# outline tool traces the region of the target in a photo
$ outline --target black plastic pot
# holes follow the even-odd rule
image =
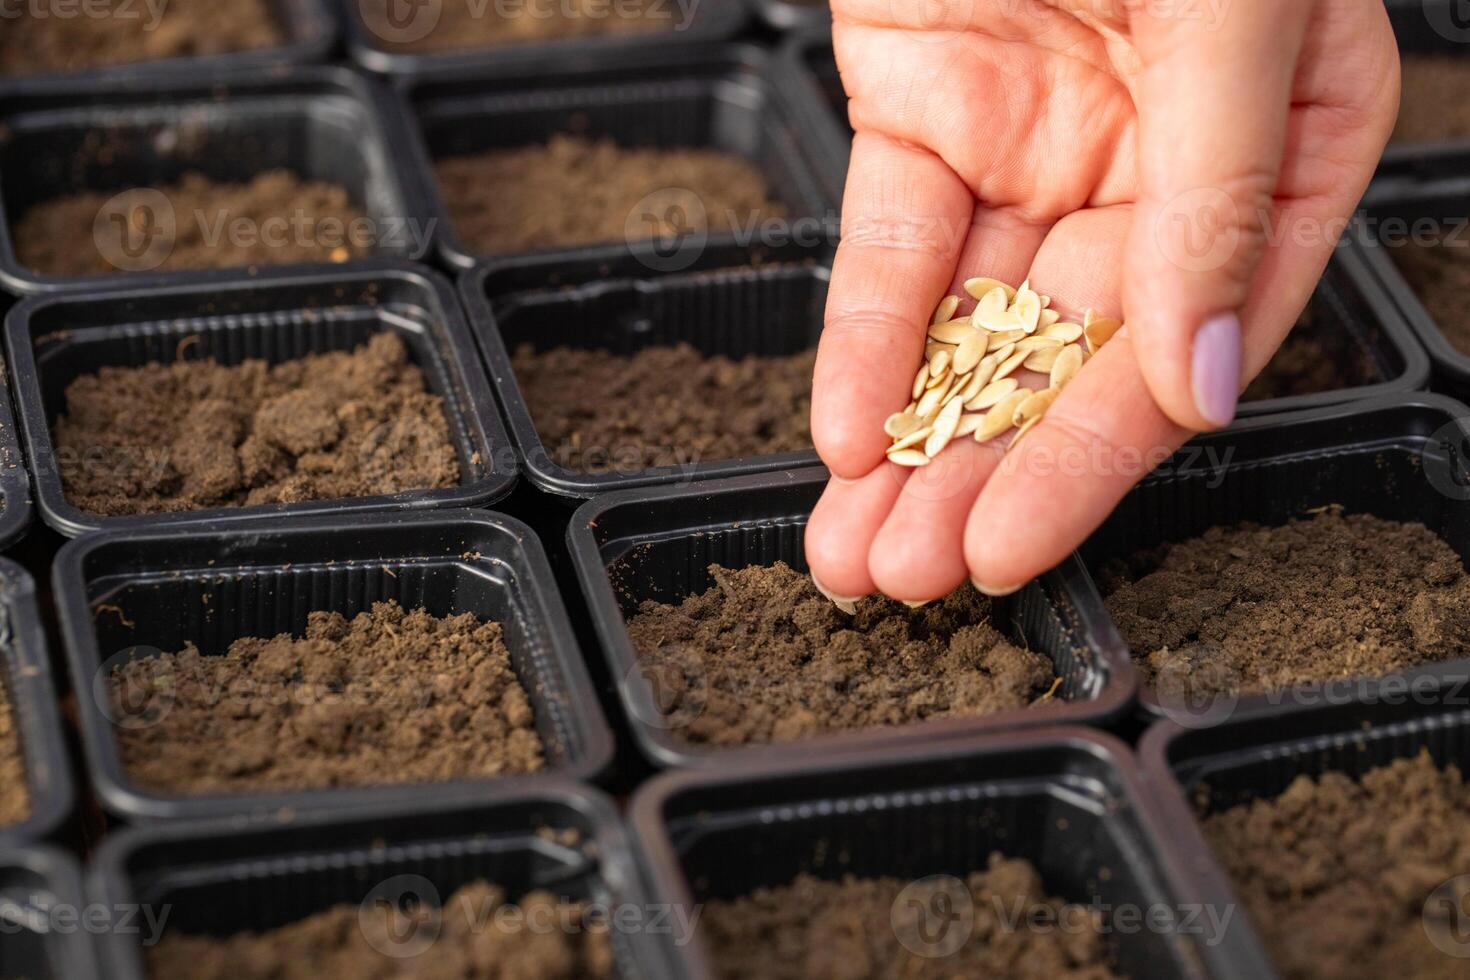
[[[1470,23],[1459,0],[1385,0],[1402,58],[1417,55],[1463,56],[1470,41]],[[1423,143],[1392,143],[1386,149],[1379,165],[1379,174],[1399,176],[1421,176],[1439,169],[1448,158],[1470,153],[1470,138],[1445,142]]]
[[[684,903],[736,898],[758,888],[784,885],[803,872],[831,880],[848,874],[918,879],[983,870],[992,851],[1030,860],[1041,873],[1046,893],[1086,906],[1172,909],[1198,918],[1127,932],[1120,925],[1110,942],[1120,973],[1136,977],[1253,977],[1262,963],[1248,927],[1237,919],[1207,933],[1196,895],[1211,893],[1212,880],[1188,854],[1172,847],[1167,825],[1157,817],[1129,750],[1111,737],[1081,728],[1051,728],[1025,733],[944,743],[924,750],[844,753],[825,759],[793,758],[759,767],[735,764],[710,773],[678,773],[659,777],[638,791],[629,813],[636,842],[648,865],[655,900]],[[699,942],[680,949],[666,943],[666,952],[685,978],[714,977],[708,953]],[[938,945],[950,941],[944,932],[918,937]],[[963,929],[961,918],[932,924]]]
[[[830,8],[826,0],[747,0],[756,16],[773,29],[783,31],[825,27],[830,30],[831,18]]]
[[[371,805],[330,813],[295,815],[283,812],[247,826],[230,820],[196,821],[129,829],[109,837],[98,851],[86,882],[92,899],[115,907],[137,905],[170,909],[166,931],[219,937],[280,927],[340,904],[359,906],[368,917],[383,903],[439,905],[465,884],[484,880],[506,889],[512,901],[535,889],[613,910],[635,909],[641,917],[609,932],[620,978],[668,979],[640,926],[658,911],[649,906],[623,830],[608,798],[574,784],[555,782],[516,798],[497,800],[476,796],[422,798],[395,806]],[[112,978],[140,980],[147,975],[143,936],[110,931],[100,939],[99,952]],[[417,930],[395,938],[392,954],[411,967],[413,955],[431,953],[435,933]]]
[[[506,75],[535,76],[545,71],[549,65],[556,69],[597,59],[648,53],[667,55],[671,49],[693,44],[726,40],[739,33],[749,18],[742,4],[728,0],[665,0],[650,9],[650,16],[668,14],[671,30],[598,37],[577,37],[427,52],[410,50],[402,45],[424,38],[437,25],[444,6],[474,4],[479,0],[439,0],[402,7],[390,26],[394,36],[385,38],[369,27],[360,12],[367,0],[333,0],[341,10],[349,53],[357,64],[371,71],[406,77],[470,68]],[[542,0],[488,0],[479,6],[493,17],[498,8],[512,14],[557,9],[557,4]],[[618,5],[611,1],[603,6],[615,11]]]
[[[1205,798],[1209,814],[1282,794],[1297,776],[1316,777],[1335,770],[1354,778],[1398,759],[1412,759],[1426,749],[1440,766],[1456,764],[1463,773],[1470,768],[1470,673],[1446,684],[1420,684],[1373,700],[1320,707],[1298,707],[1267,717],[1242,720],[1210,729],[1192,729],[1165,720],[1149,729],[1139,747],[1140,763],[1177,848],[1191,855],[1203,881],[1215,884],[1207,901],[1236,905],[1244,917],[1245,909],[1218,864],[1198,822],[1200,812],[1190,801]],[[1264,970],[1251,975],[1264,978],[1275,976],[1274,971]],[[1260,956],[1270,959],[1263,946]]]
[[[48,847],[0,849],[0,925],[4,938],[0,945],[0,976],[46,980],[87,980],[100,976],[95,958],[92,933],[87,930],[84,917],[86,910],[80,871],[73,857]]]
[[[29,816],[17,824],[0,827],[0,850],[54,837],[73,809],[72,776],[52,676],[43,625],[37,603],[35,584],[30,575],[16,563],[0,557],[0,675],[10,705],[24,763]]]
[[[223,233],[218,217],[175,212],[168,198],[146,192],[194,170],[216,180],[242,181],[268,170],[285,168],[307,179],[339,184],[373,224],[377,257],[418,259],[426,252],[431,231],[411,221],[406,188],[379,112],[384,90],[376,83],[341,67],[285,67],[269,71],[236,71],[178,77],[122,79],[102,86],[90,81],[20,84],[6,90],[0,110],[0,283],[22,294],[117,286],[126,277],[136,286],[189,279],[218,282],[220,270],[154,271],[170,252],[181,222],[199,222],[205,236]],[[93,235],[105,258],[127,273],[69,276],[43,273],[20,264],[13,239],[15,225],[33,204],[84,191],[133,195],[112,199],[117,215],[99,215],[98,227],[108,229],[105,217],[132,218],[145,206],[154,220],[142,235]],[[323,226],[309,229],[314,236],[341,232]]]
[[[30,524],[33,509],[29,474],[21,451],[19,431],[12,406],[11,391],[11,371],[0,369],[0,549],[8,548],[24,535]],[[7,294],[0,292],[0,324],[16,301]]]
[[[330,58],[336,43],[338,31],[335,15],[324,0],[267,0],[267,6],[274,15],[285,42],[271,47],[200,56],[189,56],[93,67],[72,72],[59,72],[0,79],[0,99],[4,98],[8,87],[16,81],[52,81],[60,78],[81,80],[99,86],[141,78],[176,78],[215,71],[237,69],[268,70],[286,65],[324,62]],[[120,7],[146,19],[148,10],[142,0]]]
[[[246,280],[234,278],[121,291],[33,298],[18,305],[7,318],[6,337],[18,406],[44,521],[68,536],[102,528],[232,522],[268,514],[351,513],[373,510],[411,510],[487,504],[507,494],[516,480],[515,460],[452,287],[441,276],[415,264],[381,262],[355,272],[321,267]],[[65,499],[62,467],[86,464],[84,460],[60,457],[52,439],[52,424],[66,410],[65,389],[75,379],[106,366],[134,367],[184,356],[236,364],[251,357],[278,363],[316,352],[351,349],[388,330],[401,336],[431,389],[441,397],[462,472],[460,486],[365,497],[108,517],[84,511]]]
[[[1318,339],[1325,353],[1343,367],[1355,360],[1369,368],[1374,379],[1370,382],[1321,392],[1241,402],[1237,415],[1247,417],[1308,409],[1352,400],[1427,389],[1430,379],[1429,358],[1378,277],[1370,271],[1360,246],[1350,241],[1337,248],[1311,300],[1313,316],[1309,331]]]
[[[815,346],[821,332],[833,245],[788,245],[753,248],[710,244],[684,269],[663,273],[653,260],[617,247],[484,262],[461,279],[461,294],[496,387],[526,475],[542,492],[564,499],[568,506],[609,490],[658,485],[680,485],[695,480],[817,465],[815,450],[720,460],[691,459],[682,465],[630,470],[616,465],[616,447],[607,447],[612,467],[605,472],[576,471],[563,466],[541,438],[513,371],[512,351],[527,342],[540,352],[561,346],[627,355],[647,347],[687,342],[708,356],[792,355]]]
[[[461,793],[494,799],[532,790],[549,778],[598,779],[612,759],[612,737],[599,708],[543,551],[528,527],[511,518],[482,510],[432,513],[296,518],[185,529],[103,533],[71,542],[58,553],[54,567],[57,604],[80,716],[85,754],[96,794],[105,810],[124,819],[259,815],[279,810],[347,808],[378,801],[409,803]],[[237,637],[302,633],[309,611],[328,610],[350,617],[386,599],[439,616],[466,613],[501,622],[515,669],[532,703],[537,731],[546,746],[547,768],[540,773],[448,782],[180,796],[152,790],[131,780],[121,760],[114,726],[144,724],[171,704],[167,690],[118,714],[111,706],[107,681],[113,666],[194,643],[205,656],[223,654]]]
[[[804,93],[802,105],[809,113],[802,126],[808,137],[804,144],[810,146],[828,163],[822,172],[834,185],[830,192],[839,202],[843,194],[854,132],[848,120],[848,100],[836,64],[832,45],[830,23],[819,28],[807,28],[793,33],[782,45],[779,56],[783,69],[788,75],[794,88]],[[828,12],[822,7],[824,18]]]
[[[712,44],[633,52],[614,58],[586,59],[512,80],[479,71],[463,71],[401,83],[403,141],[414,169],[424,177],[418,213],[436,226],[435,239],[440,259],[455,269],[469,269],[480,255],[457,235],[434,176],[434,162],[442,158],[542,143],[556,134],[573,133],[590,138],[611,138],[622,146],[691,147],[717,149],[749,159],[761,169],[772,195],[786,206],[791,219],[835,219],[834,203],[826,189],[831,184],[812,169],[824,162],[802,150],[802,93],[789,90],[767,50],[748,44]],[[680,268],[703,247],[735,244],[738,232],[694,233],[669,245],[667,254],[652,246],[648,254],[666,268]],[[560,257],[569,250],[559,249],[540,252]]]
[[[1395,263],[1394,254],[1402,249],[1420,247],[1416,242],[1458,249],[1470,249],[1470,179],[1455,161],[1443,158],[1432,167],[1436,178],[1424,181],[1412,179],[1381,179],[1373,183],[1364,201],[1365,214],[1350,231],[1369,271],[1379,279],[1391,300],[1397,305],[1431,360],[1433,388],[1463,400],[1470,397],[1470,356],[1453,346]],[[1470,264],[1470,251],[1466,251],[1465,261]]]
[[[1126,657],[1126,644],[1115,628],[1092,576],[1109,562],[1166,543],[1191,539],[1212,528],[1247,521],[1275,527],[1324,506],[1339,505],[1348,513],[1370,513],[1384,519],[1421,522],[1447,542],[1465,560],[1470,560],[1470,472],[1466,464],[1470,435],[1470,408],[1438,394],[1416,393],[1353,402],[1285,415],[1244,420],[1225,430],[1198,437],[1132,490],[1078,552],[1084,569],[1074,587],[1077,603],[1095,625],[1090,641]],[[1274,717],[1289,707],[1375,699],[1380,691],[1470,672],[1470,662],[1443,662],[1403,674],[1320,683],[1258,694],[1212,696],[1194,691],[1187,673],[1171,675],[1165,691],[1143,684],[1139,700],[1149,719],[1167,717],[1190,727],[1211,727],[1233,719]],[[1210,689],[1227,678],[1209,677]]]
[[[1089,612],[1080,616],[1069,592],[1069,562],[1010,597],[996,601],[993,621],[1004,634],[1051,659],[1061,680],[1054,703],[981,717],[944,719],[918,724],[827,735],[805,741],[716,749],[683,739],[677,729],[698,717],[699,705],[680,706],[670,715],[659,709],[656,671],[643,671],[624,621],[646,599],[674,604],[713,585],[706,568],[711,564],[740,568],[783,561],[796,570],[807,571],[802,544],[806,520],[828,479],[825,469],[804,469],[704,483],[685,488],[610,493],[593,500],[575,512],[567,540],[602,647],[640,749],[656,766],[724,769],[740,761],[823,757],[846,748],[876,749],[890,745],[918,748],[941,740],[1003,730],[1079,721],[1104,727],[1123,716],[1131,706],[1137,679],[1123,649],[1099,646],[1089,639],[1098,632]]]

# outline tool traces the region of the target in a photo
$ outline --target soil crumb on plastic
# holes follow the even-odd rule
[[[513,369],[539,435],[553,461],[566,468],[586,472],[626,471],[810,449],[809,422],[815,350],[785,356],[707,357],[688,344],[648,347],[632,355],[559,347],[540,353],[525,343],[513,355]]]
[[[1025,707],[1050,695],[1055,676],[1049,659],[1011,644],[990,623],[990,603],[968,584],[940,601],[916,610],[879,596],[862,599],[850,617],[817,592],[809,579],[781,562],[737,570],[709,566],[715,586],[674,606],[646,600],[627,625],[645,674],[657,678],[667,718],[680,736],[692,742],[724,746],[797,740],[833,732],[962,716],[976,716]]]
[[[303,637],[237,638],[224,655],[205,656],[191,643],[179,652],[134,660],[114,670],[113,697],[135,722],[116,730],[129,778],[150,789],[181,794],[240,792],[258,789],[319,788],[478,778],[537,771],[545,765],[545,750],[535,728],[531,703],[514,670],[499,623],[478,621],[472,613],[440,618],[420,609],[406,611],[393,602],[381,602],[350,620],[334,612],[312,612]]]
[[[410,361],[405,343],[394,333],[379,333],[357,349],[316,354],[274,365],[255,359],[229,366],[206,360],[107,368],[75,379],[66,389],[66,411],[55,421],[54,436],[67,500],[89,513],[115,515],[331,499],[456,486],[461,475],[440,396],[428,393],[423,371]]]
[[[16,824],[30,816],[30,804],[27,786],[25,765],[20,738],[21,734],[4,679],[0,677],[0,827]]]
[[[197,172],[188,172],[176,183],[137,190],[134,197],[119,197],[115,190],[71,194],[31,205],[13,227],[17,258],[24,265],[43,274],[73,276],[314,262],[342,262],[371,255],[375,246],[375,228],[366,214],[351,202],[347,190],[336,184],[305,180],[289,170],[264,171],[245,183],[217,182]],[[159,214],[148,191],[158,192],[170,206]]]
[[[37,3],[33,0],[4,5],[0,10],[14,11],[0,18],[0,75],[13,76],[47,72],[76,71],[88,68],[180,57],[208,56],[281,45],[286,41],[267,0],[150,0],[88,0],[84,3]]]
[[[1402,61],[1402,87],[1400,111],[1390,143],[1431,142],[1470,138],[1470,62],[1460,56],[1443,56],[1406,54]]]
[[[1304,312],[1296,325],[1266,367],[1249,385],[1240,398],[1244,402],[1312,394],[1368,385],[1381,380],[1380,374],[1367,351],[1338,323],[1334,322],[1314,303]]]
[[[624,242],[634,233],[638,239],[726,231],[786,215],[785,207],[769,198],[765,180],[755,165],[732,153],[696,148],[666,149],[620,147],[610,139],[592,140],[562,134],[546,144],[438,159],[433,166],[455,231],[467,247],[483,254],[602,242]]]
[[[615,962],[605,927],[585,918],[587,909],[579,903],[560,900],[547,891],[532,891],[513,903],[504,888],[481,881],[468,884],[448,896],[441,907],[405,910],[385,901],[365,912],[357,903],[343,903],[281,927],[223,937],[168,932],[146,953],[152,977],[186,977],[203,980],[315,980],[328,977],[374,980],[411,976],[425,980],[612,980]],[[418,949],[415,937],[436,937],[408,959],[403,952]],[[554,928],[532,928],[532,924],[545,922]],[[565,929],[554,927],[563,922],[571,924]]]
[[[1463,300],[1470,286],[1470,249],[1462,236],[1454,236],[1439,244],[1418,244],[1411,241],[1389,250],[1389,254],[1451,346],[1463,354],[1470,355],[1470,310]]]
[[[1229,528],[1213,528],[1198,538],[1149,550],[1103,571],[1106,603],[1148,685],[1178,685],[1187,678],[1191,696],[1272,690],[1302,682],[1390,673],[1427,663],[1470,656],[1470,581],[1457,553],[1425,526],[1330,510],[1269,529],[1248,523]]]
[[[360,0],[353,8],[360,11],[370,44],[387,51],[421,53],[552,40],[626,35],[682,29],[688,22],[679,4],[657,0],[560,0],[556,3],[541,2],[485,4],[455,0],[423,9],[406,19],[393,11],[394,0]]]
[[[1460,891],[1442,903],[1429,900],[1441,884],[1470,873],[1470,791],[1457,768],[1438,769],[1426,751],[1413,760],[1403,759],[1365,773],[1360,782],[1338,771],[1315,778],[1299,775],[1279,797],[1251,801],[1204,818],[1204,832],[1233,881],[1283,977],[1293,980],[1377,980],[1397,976],[1420,980],[1464,980],[1468,961],[1448,955],[1430,941],[1436,933],[1463,950]]]
[[[757,890],[739,899],[710,901],[700,924],[721,980],[810,980],[888,978],[911,980],[1000,977],[1012,980],[1111,980],[1115,974],[1100,912],[1047,895],[1038,871],[1029,861],[991,854],[987,870],[970,873],[964,880],[932,878],[918,884],[892,877],[864,878],[849,875],[832,882],[803,873],[788,885]],[[966,890],[974,918],[963,945],[934,923],[935,909],[955,908]],[[1054,923],[1050,929],[1026,928],[1029,921]],[[956,921],[950,927],[957,931],[965,927]]]

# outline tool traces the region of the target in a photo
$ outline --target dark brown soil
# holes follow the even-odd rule
[[[271,366],[259,359],[228,366],[205,360],[102,369],[98,374],[78,377],[66,389],[66,411],[53,426],[59,464],[68,501],[91,513],[112,515],[331,499],[454,486],[459,481],[459,466],[440,397],[426,392],[424,376],[397,335],[383,332],[352,352],[326,352]]]
[[[472,613],[441,618],[385,601],[349,620],[332,612],[311,612],[303,637],[237,638],[223,656],[204,656],[191,644],[179,652],[134,660],[116,670],[113,677],[119,712],[131,704],[147,706],[128,715],[137,722],[116,729],[129,777],[146,787],[173,793],[241,792],[261,788],[353,786],[476,778],[537,771],[545,764],[528,697],[517,677],[499,623],[478,621]],[[136,691],[166,692],[140,702]]]
[[[288,170],[272,170],[257,175],[248,183],[218,183],[195,171],[184,175],[178,183],[147,188],[166,197],[170,208],[155,207],[139,195],[119,198],[117,191],[79,193],[35,204],[25,212],[13,230],[18,260],[27,267],[50,275],[84,275],[314,262],[343,262],[372,254],[376,230],[363,211],[351,203],[347,191],[338,185],[304,180]],[[121,228],[107,221],[113,214],[131,223],[126,242]]]
[[[939,944],[959,942],[918,917],[933,915],[931,908],[952,908],[953,893],[933,888],[900,896],[910,883],[896,878],[864,879],[849,875],[836,883],[801,873],[789,886],[761,889],[737,900],[709,902],[700,924],[720,976],[726,980],[879,980],[956,980],[960,978],[1006,978],[1010,980],[1107,980],[1116,976],[1096,912],[1047,895],[1038,872],[1028,861],[991,854],[988,870],[970,873],[965,881],[974,910],[969,940],[949,955],[922,956],[922,952],[949,950]],[[1008,919],[1015,910],[1067,928],[1025,928],[1026,918]],[[917,951],[906,947],[898,937],[911,931]],[[906,913],[912,927],[897,921]],[[957,921],[948,928],[964,928]]]
[[[1050,697],[1056,675],[1044,656],[1014,646],[989,624],[990,602],[967,584],[941,601],[916,610],[879,596],[860,600],[855,616],[847,616],[816,591],[810,580],[781,562],[733,571],[711,565],[715,586],[674,606],[646,600],[627,625],[645,674],[656,682],[668,718],[688,741],[718,745],[793,741],[827,733],[1018,709]]]
[[[615,36],[673,30],[686,24],[676,3],[657,3],[652,0],[521,0],[481,2],[474,0],[446,0],[410,18],[388,16],[391,0],[365,0],[358,4],[371,44],[389,51],[428,52],[584,37]],[[429,21],[427,10],[438,9],[437,21]]]
[[[439,185],[456,232],[468,247],[485,254],[600,242],[623,242],[633,232],[638,240],[704,230],[714,232],[749,227],[753,221],[784,217],[786,209],[769,198],[766,183],[758,168],[737,155],[713,150],[624,148],[607,139],[594,141],[574,136],[555,136],[548,144],[441,159],[434,163]],[[705,221],[690,211],[702,205]],[[652,205],[647,198],[661,191]],[[664,200],[676,188],[677,195]]]
[[[0,21],[0,75],[21,75],[46,72],[83,70],[90,67],[182,57],[211,55],[281,45],[285,39],[266,0],[169,0],[165,3],[141,0],[91,0],[73,4],[50,3],[38,5],[44,16],[36,16],[37,4],[21,2],[6,5],[5,9],[21,14]]]
[[[1461,353],[1470,354],[1470,310],[1464,302],[1465,291],[1470,285],[1470,241],[1455,232],[1451,223],[1443,226],[1445,237],[1441,244],[1423,245],[1407,241],[1390,251],[1392,258],[1450,344]]]
[[[1379,380],[1379,375],[1366,351],[1348,335],[1340,325],[1325,321],[1318,309],[1309,307],[1263,371],[1251,382],[1242,396],[1242,401],[1253,401],[1325,392],[1366,385]]]
[[[520,346],[513,357],[514,372],[539,435],[553,461],[566,468],[589,472],[633,472],[641,469],[810,449],[809,414],[815,350],[784,356],[742,358],[706,357],[687,344],[646,348],[630,356],[561,347],[538,354],[529,344]]]
[[[598,980],[613,977],[613,956],[605,932],[599,926],[580,922],[585,910],[578,904],[563,902],[544,890],[530,893],[518,902],[522,915],[512,916],[504,889],[477,881],[450,894],[441,909],[400,910],[395,906],[382,906],[377,914],[361,915],[359,905],[341,904],[291,924],[258,933],[242,933],[226,938],[168,933],[147,953],[151,976],[158,978],[188,977],[199,980],[313,980],[330,977],[376,980],[410,977],[426,980]],[[434,942],[415,956],[389,956],[379,950],[418,950],[419,938],[438,935]],[[572,923],[571,929],[532,929],[531,922]],[[522,922],[524,929],[500,924]]]
[[[20,742],[20,731],[9,700],[9,696],[4,679],[0,677],[0,828],[20,822],[29,816],[30,808],[27,787],[25,765]]]
[[[1103,574],[1107,604],[1148,684],[1187,665],[1194,693],[1252,692],[1277,689],[1302,682],[1388,673],[1431,662],[1470,656],[1470,579],[1455,551],[1422,524],[1389,522],[1369,515],[1342,515],[1330,510],[1271,529],[1245,523],[1233,528],[1214,528],[1198,538],[1145,552]]]
[[[1389,976],[1423,980],[1464,980],[1468,961],[1447,956],[1432,944],[1425,929],[1426,900],[1442,882],[1470,872],[1470,792],[1456,767],[1438,770],[1426,752],[1413,760],[1399,760],[1365,774],[1360,783],[1337,771],[1315,779],[1299,775],[1281,796],[1237,806],[1206,818],[1203,826],[1217,856],[1226,867],[1283,976],[1295,980],[1380,980]]]
[[[1470,138],[1470,61],[1458,56],[1407,55],[1403,59],[1401,106],[1397,122],[1391,138],[1391,143],[1426,142]]]

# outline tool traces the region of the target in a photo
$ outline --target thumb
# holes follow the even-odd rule
[[[1142,66],[1134,94],[1138,116],[1139,194],[1125,256],[1124,313],[1146,382],[1156,402],[1175,423],[1197,430],[1221,427],[1232,421],[1243,380],[1241,315],[1266,244],[1266,223],[1281,170],[1295,71],[1312,5],[1308,0],[1233,0],[1215,22],[1156,7],[1135,15],[1129,26]]]

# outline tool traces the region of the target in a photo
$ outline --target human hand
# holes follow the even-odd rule
[[[812,427],[815,446],[834,476],[807,525],[805,552],[818,586],[833,597],[854,598],[876,591],[911,602],[938,598],[970,578],[984,592],[1004,595],[1055,565],[1095,529],[1132,485],[1194,432],[1228,424],[1243,384],[1263,368],[1304,306],[1376,165],[1398,110],[1398,55],[1382,0],[951,0],[939,15],[923,0],[832,0],[834,41],[856,135],[814,384]],[[911,471],[885,461],[884,418],[907,405],[930,317],[938,301],[972,275],[1031,285],[1079,323],[1085,306],[1125,320],[1126,327],[1077,374],[1023,443],[1002,462],[1004,443],[956,439],[930,465]]]

